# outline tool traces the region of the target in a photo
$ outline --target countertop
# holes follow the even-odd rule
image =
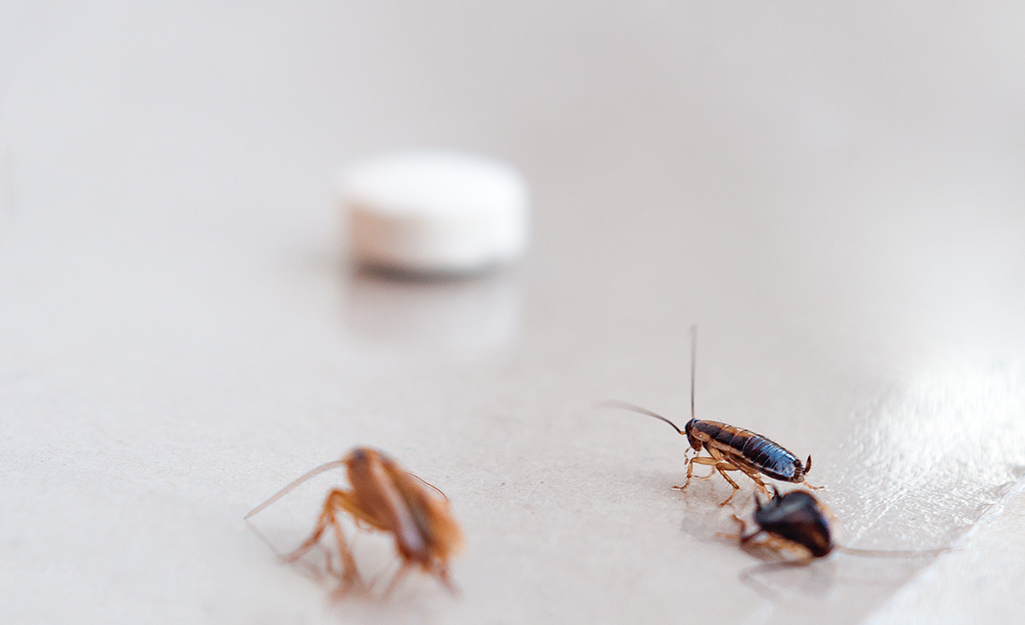
[[[0,15],[0,616],[4,623],[415,623],[1012,623],[1025,607],[1025,323],[1025,10],[1017,4],[944,8],[662,4],[307,3],[296,6],[55,2],[5,4]],[[508,160],[524,173],[532,189],[532,243],[521,263],[463,280],[396,280],[351,266],[334,186],[340,169],[367,156],[408,147],[459,148]],[[308,570],[279,563],[257,530],[280,552],[293,548],[311,531],[324,494],[343,474],[320,475],[246,523],[244,514],[300,474],[361,444],[379,448],[448,495],[467,542],[451,563],[457,598],[429,578],[412,574],[390,598],[328,598],[333,588]],[[680,422],[689,418],[690,326],[697,324],[696,415],[752,429],[815,461],[808,479],[834,513],[842,544],[863,549],[943,552],[868,559],[839,553],[805,567],[774,569],[719,534],[736,530],[729,514],[750,514],[754,489],[743,479],[734,507],[718,508],[730,487],[717,478],[672,491],[684,479],[686,440],[655,419],[595,406],[607,398],[633,402]],[[387,538],[363,532],[356,540],[359,565],[382,586],[399,565]]]

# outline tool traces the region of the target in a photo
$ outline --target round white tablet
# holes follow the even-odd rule
[[[478,155],[448,151],[414,151],[380,157],[355,166],[343,174],[340,191],[343,205],[348,213],[351,250],[356,260],[365,265],[415,273],[472,273],[515,260],[525,250],[529,228],[529,194],[524,178],[508,164]]]

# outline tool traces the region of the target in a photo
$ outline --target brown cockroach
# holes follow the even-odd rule
[[[760,490],[767,495],[772,496],[760,475],[787,482],[802,483],[809,488],[818,489],[807,484],[805,477],[811,467],[811,456],[804,464],[793,454],[778,444],[763,436],[750,431],[720,422],[695,419],[694,393],[696,349],[696,325],[691,328],[692,339],[691,362],[691,418],[682,430],[665,417],[635,405],[618,401],[602,402],[607,406],[621,408],[656,418],[669,424],[681,435],[686,435],[692,449],[697,452],[688,462],[687,479],[684,485],[673,487],[682,491],[688,487],[692,477],[695,464],[712,466],[710,474],[699,479],[705,479],[718,472],[734,489],[728,498],[719,505],[724,506],[730,502],[741,487],[727,474],[727,471],[740,471],[752,479]],[[702,449],[707,450],[711,457],[699,456]]]
[[[448,560],[461,546],[461,532],[452,515],[447,497],[439,489],[403,469],[384,452],[359,446],[341,459],[323,464],[300,477],[245,515],[247,519],[258,513],[307,480],[325,471],[344,466],[351,489],[332,489],[327,496],[317,523],[309,538],[296,549],[282,558],[285,562],[294,563],[319,541],[329,526],[334,530],[342,569],[337,575],[341,583],[335,595],[341,597],[353,587],[365,588],[350,547],[339,521],[339,514],[349,514],[358,527],[390,533],[394,536],[396,550],[403,563],[385,592],[387,597],[412,567],[434,576],[454,595],[458,592],[449,576]],[[440,497],[428,491],[425,485],[437,492]]]

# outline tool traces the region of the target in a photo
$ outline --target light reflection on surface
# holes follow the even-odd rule
[[[991,369],[923,371],[907,382],[905,389],[852,416],[843,431],[844,438],[819,476],[829,487],[818,495],[832,507],[837,517],[838,543],[864,549],[920,551],[951,547],[958,551],[963,538],[1020,479],[1025,458],[1025,423],[1021,367],[1004,367]],[[814,562],[803,570],[773,570],[756,565],[742,573],[756,590],[770,597],[776,605],[770,610],[761,612],[757,622],[800,621],[831,606],[846,606],[843,618],[833,615],[834,620],[854,622],[924,569],[953,552],[898,558],[863,558],[836,552],[828,561]]]
[[[1020,477],[1025,460],[1025,427],[1021,368],[1013,367],[999,369],[921,373],[909,382],[903,392],[889,397],[863,415],[857,415],[837,456],[845,460],[834,465],[832,504],[844,520],[846,539],[852,545],[868,548],[927,548],[947,545],[966,529]]]

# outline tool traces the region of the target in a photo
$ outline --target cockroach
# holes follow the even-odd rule
[[[740,533],[734,537],[739,539],[742,545],[747,545],[754,539],[765,534],[769,539],[761,545],[775,552],[791,547],[802,548],[807,554],[808,559],[825,557],[831,553],[835,547],[830,521],[832,517],[831,512],[808,491],[797,490],[781,495],[776,489],[775,496],[764,505],[756,495],[755,500],[756,508],[753,517],[758,530],[751,534],[745,535],[746,523],[734,514],[733,519],[740,524]]]
[[[733,519],[739,524],[739,534],[719,534],[725,538],[739,540],[741,547],[750,552],[767,552],[777,559],[772,562],[766,562],[744,570],[740,574],[741,581],[751,586],[761,594],[776,600],[776,593],[755,576],[786,568],[805,566],[836,552],[863,557],[898,558],[931,556],[946,552],[951,548],[912,551],[902,550],[866,550],[847,547],[836,542],[835,519],[831,511],[812,494],[802,490],[795,490],[782,495],[774,488],[775,496],[765,504],[756,494],[753,519],[758,530],[746,535],[747,524],[734,514]]]
[[[695,464],[712,466],[712,471],[704,479],[718,472],[734,489],[728,498],[718,505],[723,506],[729,503],[741,487],[728,475],[726,471],[740,471],[749,477],[764,494],[772,496],[759,474],[784,482],[801,483],[812,489],[818,488],[807,484],[805,477],[811,468],[811,455],[804,464],[792,453],[768,438],[747,430],[720,422],[696,419],[694,395],[696,350],[696,325],[691,330],[691,418],[682,430],[668,419],[651,411],[629,403],[617,401],[603,402],[604,405],[628,410],[656,418],[667,423],[680,434],[687,436],[690,446],[696,453],[688,462],[687,477],[685,485],[673,487],[683,492],[689,486]],[[709,453],[710,457],[699,456],[703,449]]]
[[[931,555],[949,551],[945,548],[913,551],[899,550],[867,550],[848,547],[837,543],[834,530],[835,520],[833,513],[810,492],[797,490],[782,494],[774,487],[774,497],[764,504],[756,494],[753,520],[758,529],[753,533],[745,535],[747,524],[734,514],[733,518],[740,526],[739,534],[725,536],[738,539],[742,545],[752,545],[753,540],[764,535],[766,540],[757,545],[777,554],[785,550],[796,550],[804,555],[804,562],[825,557],[835,551],[863,557],[901,557]]]
[[[317,523],[309,538],[296,549],[282,558],[285,562],[294,563],[320,541],[328,527],[333,528],[342,569],[337,575],[341,582],[336,594],[340,598],[353,587],[366,588],[357,568],[352,550],[339,521],[340,515],[349,514],[358,527],[393,534],[396,550],[403,563],[384,593],[387,597],[410,569],[418,568],[425,574],[433,575],[453,594],[459,593],[449,575],[448,562],[461,546],[461,532],[452,515],[448,499],[440,490],[403,469],[384,452],[359,446],[341,459],[320,465],[297,479],[248,513],[245,519],[252,517],[307,480],[325,471],[344,466],[350,486],[348,490],[337,488],[331,490],[325,500]],[[440,497],[428,491],[425,485],[437,492]]]

